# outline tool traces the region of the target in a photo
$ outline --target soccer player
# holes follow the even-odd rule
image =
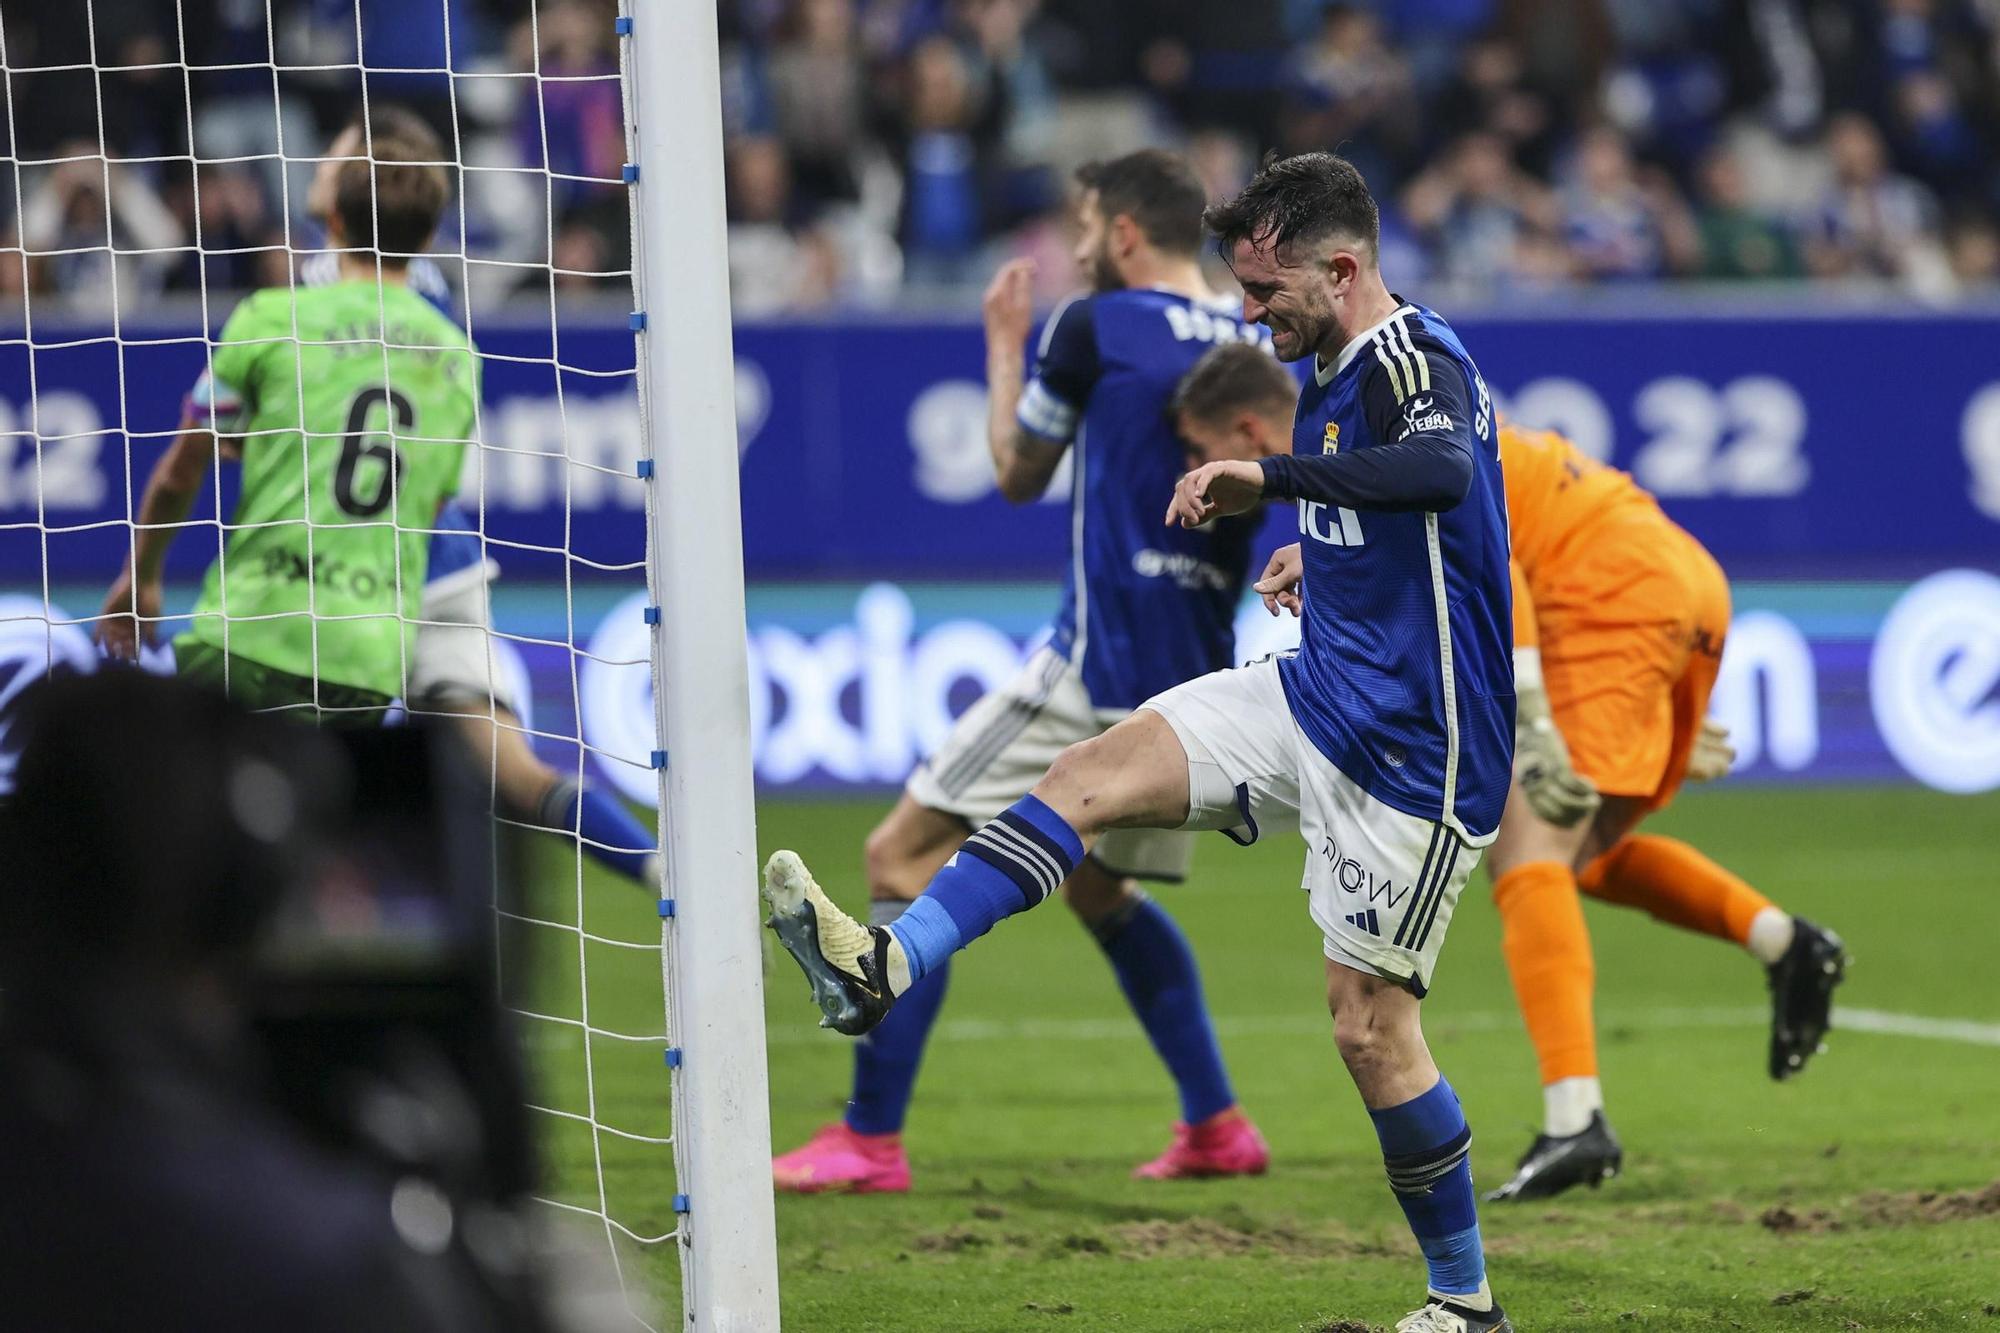
[[[868,838],[864,853],[876,927],[892,924],[976,828],[1020,801],[1065,746],[1098,735],[1156,692],[1231,663],[1234,611],[1247,578],[1251,521],[1230,519],[1198,531],[1161,530],[1157,510],[1180,474],[1182,451],[1164,413],[1179,377],[1216,341],[1264,346],[1263,334],[1217,306],[1199,271],[1204,191],[1187,163],[1165,152],[1142,151],[1078,172],[1080,233],[1074,257],[1091,292],[1068,302],[1048,320],[1024,386],[1024,355],[1031,322],[1030,264],[1019,260],[1001,268],[984,299],[990,401],[989,442],[1000,491],[1017,504],[1044,494],[1065,453],[1073,453],[1072,544],[1054,636],[1011,684],[979,701],[911,777],[897,805]],[[1103,950],[1137,1016],[1178,1087],[1181,1117],[1167,1152],[1135,1169],[1141,1178],[1234,1175],[1265,1170],[1268,1150],[1236,1102],[1205,1007],[1195,960],[1177,924],[1136,882],[1183,878],[1193,848],[1190,834],[1119,829],[1063,871],[1063,895]],[[801,1191],[907,1191],[911,1175],[900,1136],[926,1040],[945,996],[948,968],[942,957],[856,1049],[846,1116],[773,1163],[778,1187]]]
[[[852,1034],[867,1031],[952,953],[1008,917],[1043,902],[1103,835],[1129,828],[1221,829],[1243,843],[1296,819],[1305,844],[1304,888],[1321,933],[1337,1047],[1375,1124],[1391,1185],[1427,1261],[1426,1301],[1396,1325],[1402,1333],[1512,1330],[1486,1279],[1461,1103],[1427,1051],[1418,1016],[1460,891],[1497,830],[1512,771],[1513,721],[1507,530],[1490,401],[1474,363],[1441,317],[1390,294],[1378,269],[1378,209],[1356,168],[1332,154],[1310,153],[1267,164],[1239,196],[1205,215],[1244,292],[1243,317],[1270,327],[1279,358],[1313,358],[1313,375],[1296,411],[1294,456],[1203,464],[1174,487],[1166,521],[1192,528],[1275,499],[1297,500],[1311,605],[1300,651],[1204,676],[1162,692],[1100,736],[1067,747],[1031,792],[967,839],[903,916],[885,929],[856,923],[823,895],[796,854],[776,852],[765,870],[772,925],[807,975],[827,1025]]]
[[[1499,441],[1513,546],[1517,778],[1489,858],[1507,963],[1542,1071],[1546,1122],[1512,1178],[1488,1198],[1533,1200],[1616,1174],[1623,1154],[1604,1117],[1591,1008],[1594,969],[1577,893],[1644,910],[1664,922],[1732,941],[1764,964],[1773,1005],[1768,1072],[1778,1080],[1801,1070],[1829,1027],[1831,994],[1846,963],[1838,936],[1783,909],[1679,839],[1634,832],[1641,819],[1667,805],[1683,781],[1719,777],[1728,767],[1726,731],[1703,721],[1730,618],[1728,584],[1710,555],[1625,474],[1597,463],[1559,435],[1502,424]],[[1267,359],[1218,348],[1194,368],[1175,396],[1175,420],[1196,458],[1258,458],[1287,449],[1295,382]],[[1298,610],[1299,548],[1279,551],[1257,584],[1271,610]]]
[[[339,168],[330,238],[341,250],[341,281],[327,286],[265,289],[242,300],[228,320],[176,438],[154,467],[134,526],[133,553],[105,601],[97,637],[113,656],[135,657],[140,639],[151,642],[161,609],[161,566],[200,489],[213,483],[220,425],[239,440],[244,480],[225,546],[208,571],[190,630],[175,642],[178,670],[257,708],[297,710],[336,726],[377,724],[404,687],[427,564],[428,531],[457,484],[480,393],[479,357],[465,333],[407,285],[409,257],[424,247],[437,226],[449,189],[442,169],[400,158],[387,143]]]
[[[583,852],[610,869],[658,891],[662,869],[655,836],[643,828],[614,796],[554,770],[534,752],[511,701],[495,692],[499,682],[490,654],[491,628],[489,585],[501,572],[481,541],[477,524],[455,498],[440,509],[430,546],[406,705],[415,714],[449,714],[494,776],[496,806],[503,815],[535,826],[576,835]],[[359,112],[330,144],[307,190],[307,210],[331,239],[335,233],[334,207],[341,170],[351,161],[365,161],[371,148],[409,162],[444,163],[448,151],[426,120],[397,104],[378,102]],[[406,285],[450,317],[453,313],[451,287],[433,259],[418,254],[409,260]],[[330,248],[311,252],[299,265],[299,281],[308,286],[329,286],[341,280],[341,250]]]

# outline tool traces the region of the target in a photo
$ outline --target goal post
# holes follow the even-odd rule
[[[638,4],[622,0],[619,19],[633,164],[634,280],[643,457],[651,464],[647,490],[648,582],[658,609],[650,635],[660,744],[660,829],[671,915],[663,915],[664,957],[672,1050],[676,1168],[681,1196],[685,1324],[697,1333],[762,1333],[779,1327],[754,817],[737,441],[724,203],[720,71],[716,6],[703,3]]]

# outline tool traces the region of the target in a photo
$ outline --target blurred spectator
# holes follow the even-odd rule
[[[521,103],[515,129],[520,160],[529,168],[546,167],[549,174],[546,187],[555,247],[565,258],[550,257],[560,270],[554,277],[557,286],[573,290],[598,284],[585,274],[625,268],[629,247],[629,209],[621,174],[625,159],[624,118],[611,9],[597,0],[558,0],[541,8],[532,27],[524,24],[515,38],[521,61],[545,76]]]
[[[1622,134],[1606,125],[1587,132],[1579,144],[1563,196],[1563,231],[1580,276],[1603,280],[1626,280],[1656,277],[1663,271],[1667,230],[1678,223],[1681,205],[1670,180],[1656,170],[1640,171]]]
[[[170,290],[221,294],[285,283],[289,265],[283,232],[273,221],[256,175],[233,164],[201,164],[192,180],[184,177],[166,200],[181,230],[199,248],[183,251],[165,281]]]
[[[1948,232],[1948,248],[1953,274],[1963,289],[1991,288],[2000,281],[2000,231],[1990,218],[1969,214],[1954,223]]]
[[[1836,117],[1827,130],[1825,145],[1834,176],[1807,241],[1806,254],[1811,271],[1822,278],[1875,278],[1892,280],[1919,294],[1936,295],[1950,287],[1950,272],[1939,243],[1939,209],[1933,196],[1921,184],[1889,170],[1881,136],[1873,124],[1856,113]]]
[[[974,87],[970,68],[954,42],[940,34],[921,40],[910,54],[901,102],[893,111],[889,131],[905,181],[900,234],[907,274],[917,282],[946,283],[966,279],[983,267],[978,257],[988,232],[989,193],[1000,120],[992,99]]]
[[[1548,173],[1558,136],[1558,123],[1549,97],[1526,84],[1524,62],[1516,44],[1495,34],[1468,45],[1456,76],[1443,90],[1429,108],[1437,133],[1442,139],[1453,142],[1474,131],[1490,132],[1504,140],[1515,162],[1539,176]]]
[[[1531,244],[1536,235],[1551,232],[1559,217],[1550,193],[1512,163],[1502,140],[1494,134],[1473,133],[1460,140],[1439,163],[1414,180],[1405,195],[1403,211],[1414,231],[1431,247],[1440,276],[1485,290],[1515,280],[1518,268],[1530,275],[1533,286],[1552,278],[1544,254]]]
[[[1412,165],[1420,144],[1421,108],[1407,64],[1385,44],[1381,22],[1372,12],[1338,2],[1325,9],[1316,39],[1291,58],[1286,81],[1287,100],[1281,128],[1282,146],[1289,152],[1323,150],[1342,145],[1378,192],[1388,192]]]
[[[732,304],[737,313],[752,316],[815,308],[830,302],[836,279],[834,254],[826,238],[807,228],[794,226],[789,216],[791,183],[785,154],[779,141],[766,137],[744,137],[730,145],[727,161],[731,216],[728,235]]]
[[[853,0],[792,0],[766,70],[772,127],[789,159],[794,188],[802,199],[813,202],[856,201],[861,196],[858,157],[863,150],[867,88]]]
[[[1796,279],[1804,275],[1804,265],[1793,237],[1776,219],[1752,207],[1742,164],[1734,151],[1719,147],[1704,157],[1697,171],[1698,200],[1692,234],[1683,233],[1677,267],[1690,275],[1712,280]]]
[[[32,297],[82,313],[101,314],[131,309],[138,301],[159,293],[168,272],[180,261],[184,233],[174,217],[136,172],[121,164],[108,164],[90,144],[72,143],[58,149],[59,163],[48,170],[23,203],[20,219]]]

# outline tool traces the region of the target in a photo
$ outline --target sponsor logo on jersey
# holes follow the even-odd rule
[[[1329,835],[1324,839],[1320,850],[1341,890],[1359,896],[1365,896],[1370,905],[1386,899],[1386,906],[1393,911],[1410,893],[1415,885],[1409,884],[1398,885],[1391,876],[1385,875],[1363,865],[1353,857],[1345,855],[1336,840]]]
[[[1191,591],[1207,590],[1226,592],[1235,590],[1236,581],[1225,571],[1211,563],[1185,553],[1160,551],[1152,548],[1143,548],[1133,553],[1132,567],[1140,576],[1148,578],[1169,577],[1178,587]]]
[[[1403,405],[1404,429],[1398,440],[1405,439],[1414,434],[1437,430],[1447,430],[1453,425],[1448,413],[1438,409],[1433,396],[1419,396],[1408,399]]]
[[[1325,427],[1322,446],[1322,454],[1331,455],[1338,452],[1340,429],[1338,422],[1328,422]]]

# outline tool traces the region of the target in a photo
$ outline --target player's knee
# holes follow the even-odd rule
[[[906,842],[890,822],[884,822],[871,831],[864,843],[864,866],[872,900],[912,900],[922,893],[924,886]]]
[[[1106,798],[1114,775],[1113,766],[1106,763],[1106,749],[1103,736],[1099,736],[1071,745],[1061,752],[1034,790],[1035,795],[1063,815],[1081,833],[1101,828],[1111,812]]]
[[[1387,980],[1363,977],[1342,969],[1330,969],[1328,1004],[1334,1019],[1336,1044],[1345,1065],[1362,1083],[1373,1072],[1401,1067],[1407,1058],[1410,1036],[1408,1017],[1398,999],[1406,994]]]
[[[1115,876],[1087,858],[1062,884],[1063,899],[1086,925],[1095,925],[1112,917],[1137,896],[1138,887],[1135,881]]]

